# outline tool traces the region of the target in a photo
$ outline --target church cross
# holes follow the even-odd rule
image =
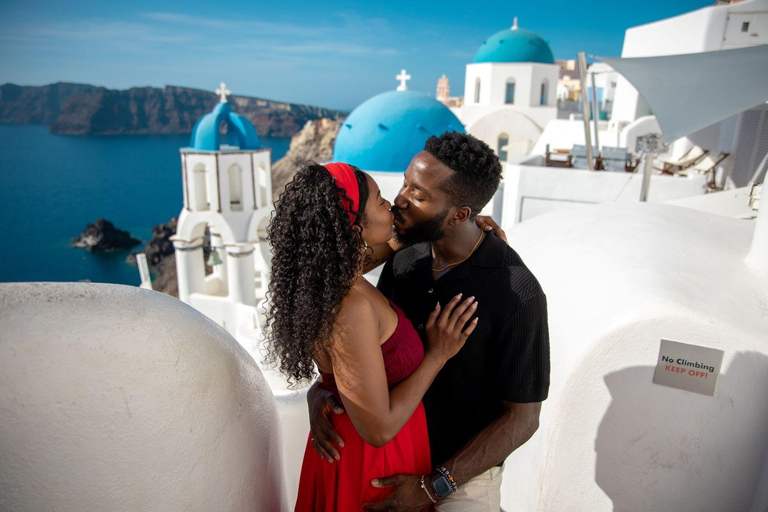
[[[396,76],[396,80],[400,80],[401,84],[397,87],[397,91],[404,91],[408,90],[407,87],[407,80],[409,80],[413,77],[407,74],[405,69],[402,69],[400,74]]]
[[[215,93],[219,95],[220,97],[220,102],[228,102],[227,97],[227,96],[231,94],[231,91],[226,88],[226,84],[223,82],[221,82],[219,88],[215,90]]]

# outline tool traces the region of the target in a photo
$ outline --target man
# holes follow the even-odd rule
[[[479,325],[460,352],[445,365],[424,397],[434,472],[429,475],[384,475],[371,483],[376,486],[395,486],[390,498],[367,507],[372,511],[419,511],[436,502],[437,512],[499,510],[501,478],[504,460],[537,431],[541,403],[547,396],[549,385],[549,352],[546,299],[538,283],[517,254],[501,240],[477,226],[474,219],[498,189],[502,168],[494,152],[484,143],[470,135],[453,132],[428,139],[424,150],[416,155],[406,171],[404,183],[391,209],[395,215],[394,234],[398,242],[409,246],[388,259],[377,287],[403,310],[423,337],[426,320],[438,301],[445,306],[458,292],[465,297],[474,296],[478,304]],[[329,423],[329,414],[344,412],[317,384],[308,395],[314,449],[330,460],[344,455],[333,444],[344,445]]]

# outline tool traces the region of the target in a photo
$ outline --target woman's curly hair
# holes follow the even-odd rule
[[[313,162],[309,162],[303,166],[278,199],[268,229],[268,239],[272,247],[271,277],[267,294],[268,307],[265,330],[268,343],[266,363],[276,366],[288,379],[290,385],[295,386],[314,377],[313,355],[317,349],[327,346],[332,332],[339,305],[351,288],[356,275],[362,267],[364,242],[361,233],[368,193],[366,174],[353,166],[359,187],[359,205],[354,205],[350,199],[351,210],[358,212],[355,221],[351,226],[347,211],[339,197],[340,192],[349,200],[343,190],[337,187],[335,180],[324,167]]]

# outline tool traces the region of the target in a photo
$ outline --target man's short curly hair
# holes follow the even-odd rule
[[[472,220],[491,199],[495,193],[501,180],[502,166],[495,152],[484,142],[471,135],[454,131],[445,133],[440,136],[433,136],[428,139],[424,148],[442,163],[452,169],[455,173],[443,183],[442,187],[449,196],[453,206],[470,206]]]

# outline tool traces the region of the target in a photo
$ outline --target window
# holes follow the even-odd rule
[[[544,106],[547,105],[548,101],[547,102],[548,94],[548,80],[546,79],[545,78],[541,85],[540,104],[540,105]]]
[[[271,195],[271,185],[268,185],[267,176],[267,171],[264,163],[260,162],[258,166],[258,180],[257,182],[260,193],[258,194],[259,198],[259,207],[266,207],[269,205],[268,200],[268,190]],[[269,198],[272,199],[270,194]]]
[[[228,169],[229,192],[230,198],[230,211],[243,211],[242,192],[243,187],[242,182],[242,169],[238,164],[233,164]]]
[[[498,157],[501,162],[506,162],[508,156],[508,152],[509,136],[505,133],[503,133],[498,136],[497,153]]]
[[[475,82],[474,102],[477,103],[475,104],[480,103],[481,82],[480,78],[478,77]]]
[[[505,101],[506,104],[514,104],[515,88],[515,82],[514,78],[508,79],[506,84]]]
[[[743,22],[741,26],[741,32],[745,33],[749,31],[749,28],[750,22]]]
[[[208,172],[204,165],[198,163],[194,168],[192,172],[193,177],[191,181],[192,186],[193,208],[199,211],[206,211],[210,209],[210,195],[208,189]]]

